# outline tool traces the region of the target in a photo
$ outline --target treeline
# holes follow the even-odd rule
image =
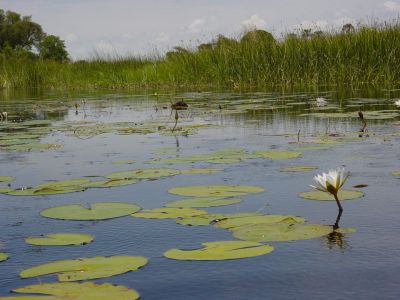
[[[6,58],[0,66],[0,86],[17,88],[24,87],[75,88],[141,88],[145,87],[164,88],[254,88],[275,86],[322,85],[355,85],[366,84],[389,88],[400,88],[400,24],[395,22],[355,27],[350,24],[345,25],[341,30],[328,32],[304,30],[296,34],[290,33],[280,39],[263,30],[251,30],[236,39],[220,35],[208,43],[204,43],[195,48],[191,47],[176,47],[164,55],[144,58],[134,57],[95,58],[75,62],[55,59],[49,60],[40,59],[36,60],[22,59],[14,60],[12,64]],[[39,41],[39,56],[46,57],[40,51]],[[18,51],[15,45],[13,51]]]
[[[64,42],[58,36],[46,34],[38,23],[33,22],[30,16],[24,16],[12,11],[5,11],[0,8],[0,59],[28,59],[32,60],[37,59],[52,60],[60,62],[65,62],[69,61],[68,53],[66,50]]]

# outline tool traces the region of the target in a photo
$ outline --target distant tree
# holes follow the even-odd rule
[[[232,47],[236,45],[237,45],[237,41],[235,39],[229,38],[221,34],[217,36],[213,43],[214,43],[215,47],[220,48],[227,48]]]
[[[39,51],[39,54],[40,58],[45,59],[54,60],[60,62],[64,62],[69,61],[68,54],[67,50],[66,52],[64,41],[59,38],[59,37],[52,35],[47,35],[49,36],[45,36],[41,42],[38,47]]]
[[[21,15],[15,12],[10,11],[4,12],[4,10],[0,10],[0,48],[3,48],[6,42],[14,49],[18,46],[20,46],[27,50],[31,50],[34,45],[36,48],[42,39],[44,34],[42,29],[40,25],[32,21],[30,16],[21,17]]]
[[[272,45],[276,42],[272,34],[268,32],[263,30],[255,29],[256,30],[249,31],[245,33],[242,37],[240,41],[240,43],[254,43],[266,45]]]
[[[189,50],[186,49],[180,46],[175,46],[173,51],[168,51],[166,54],[166,58],[170,60],[173,59],[178,58],[190,53]]]
[[[348,24],[343,25],[342,29],[342,33],[346,34],[354,32],[355,30],[354,26],[352,24],[348,23]]]
[[[214,44],[212,43],[204,43],[202,44],[201,44],[197,47],[198,51],[209,51],[213,50],[214,46]]]
[[[324,35],[324,32],[320,30],[316,31],[313,33],[312,34],[313,38],[315,36],[319,37]]]
[[[312,35],[312,30],[310,29],[303,29],[301,33],[301,37],[306,38],[310,38]]]

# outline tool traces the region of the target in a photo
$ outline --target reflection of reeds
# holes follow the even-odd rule
[[[168,53],[165,58],[157,56],[145,58],[96,57],[88,61],[80,61],[62,64],[50,61],[34,60],[30,58],[12,58],[0,56],[0,87],[39,87],[43,86],[61,88],[72,87],[121,88],[155,86],[161,85],[182,87],[207,85],[233,87],[251,87],[259,85],[307,85],[341,83],[351,84],[370,83],[378,85],[394,85],[400,80],[400,50],[398,46],[400,38],[400,23],[384,23],[358,29],[347,33],[335,32],[312,34],[305,36],[289,34],[282,40],[276,40],[267,34],[250,35],[246,34],[240,40],[232,39],[220,36],[211,43],[200,45],[196,50],[179,47]]]

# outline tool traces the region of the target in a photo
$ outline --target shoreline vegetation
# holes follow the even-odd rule
[[[304,30],[298,34],[291,33],[279,40],[266,31],[256,29],[245,32],[238,40],[220,35],[210,42],[202,44],[195,48],[176,47],[163,56],[145,57],[112,57],[104,58],[97,56],[89,60],[71,61],[59,61],[27,55],[25,50],[3,48],[0,54],[0,88],[101,89],[172,88],[218,88],[237,89],[271,87],[315,86],[325,85],[329,86],[346,85],[356,86],[367,85],[378,86],[382,88],[400,88],[400,23],[398,21],[354,28],[351,24],[344,25],[342,30],[328,32]]]

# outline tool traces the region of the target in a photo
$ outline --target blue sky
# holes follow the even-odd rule
[[[32,15],[33,20],[41,24],[47,33],[57,35],[66,41],[67,48],[74,59],[91,57],[95,51],[104,54],[111,53],[126,54],[145,54],[157,51],[162,52],[176,45],[196,45],[201,42],[208,41],[219,34],[237,38],[246,27],[256,27],[267,30],[279,37],[282,33],[295,30],[301,27],[325,29],[339,28],[345,23],[368,23],[374,20],[390,20],[398,18],[400,11],[400,0],[296,0],[196,0],[149,0],[143,1],[129,0],[0,0],[0,8],[19,12],[24,15]]]

